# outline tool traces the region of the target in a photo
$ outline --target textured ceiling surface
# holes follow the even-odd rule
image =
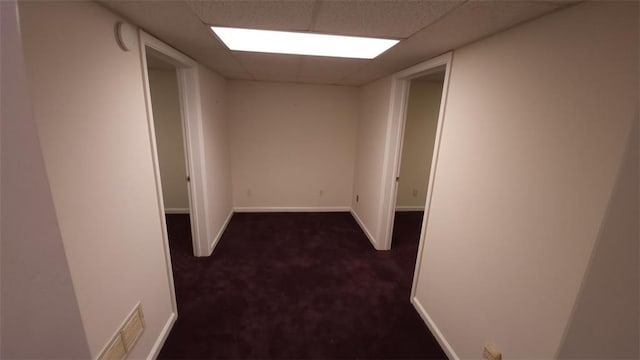
[[[139,0],[98,0],[104,6],[223,76],[232,79],[354,85],[362,85],[428,59],[576,2],[572,0],[545,1],[537,0],[490,1],[484,0],[227,0]],[[331,34],[367,36],[400,39],[401,42],[375,59],[369,60],[270,54],[229,51],[209,29],[211,25],[275,30],[308,31]]]

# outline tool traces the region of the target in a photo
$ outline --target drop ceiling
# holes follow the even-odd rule
[[[100,0],[101,4],[228,79],[350,85],[362,85],[433,57],[577,2],[573,0],[541,1],[514,0],[510,1],[460,0],[439,1],[427,0],[215,0],[210,1],[180,0],[171,1],[163,0],[124,1]],[[308,31],[331,34],[365,36],[400,39],[400,43],[375,59],[369,60],[240,52],[230,51],[210,32],[211,25],[273,30]]]

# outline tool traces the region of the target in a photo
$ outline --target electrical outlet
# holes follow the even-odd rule
[[[418,193],[418,190],[417,189],[413,189],[412,194],[413,197],[417,197]]]
[[[359,200],[359,195],[356,195],[356,202],[360,201]]]
[[[483,354],[483,359],[486,360],[502,360],[502,355],[497,349],[494,345],[489,344],[484,347]]]

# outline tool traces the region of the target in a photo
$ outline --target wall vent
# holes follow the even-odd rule
[[[129,354],[144,331],[145,326],[141,303],[138,303],[116,332],[98,358],[98,360],[123,360]]]

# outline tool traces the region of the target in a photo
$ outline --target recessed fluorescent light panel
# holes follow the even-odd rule
[[[319,56],[366,59],[373,59],[399,42],[399,40],[346,36],[330,35],[311,33],[289,32],[222,27],[210,27],[213,31],[225,44],[231,50],[270,53]]]

